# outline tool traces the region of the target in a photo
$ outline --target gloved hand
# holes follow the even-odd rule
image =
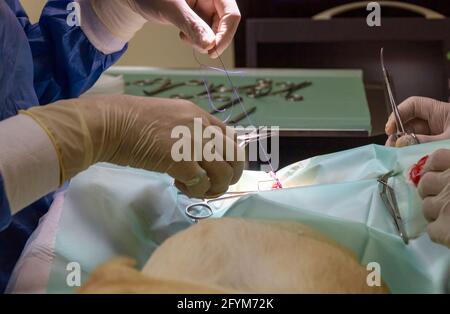
[[[423,97],[410,97],[398,106],[400,114],[404,122],[404,126],[407,131],[415,133],[420,143],[442,140],[446,139],[450,139],[450,104],[432,99]],[[386,133],[389,137],[386,143],[387,146],[395,146],[399,147],[409,145],[412,139],[407,135],[398,139],[395,138],[396,128],[395,119],[393,114],[391,114],[385,128]]]
[[[112,34],[125,41],[130,40],[137,31],[148,21],[175,25],[180,31],[180,38],[201,52],[209,53],[210,57],[215,58],[222,54],[225,49],[230,45],[235,34],[240,21],[240,12],[235,0],[90,0],[91,7],[101,21]]]
[[[46,106],[32,108],[22,113],[29,115],[47,132],[57,150],[60,163],[61,183],[97,162],[108,162],[125,166],[127,165],[148,170],[167,173],[176,179],[176,186],[190,197],[215,197],[227,191],[229,185],[237,182],[243,171],[243,152],[236,144],[233,131],[225,126],[221,121],[205,112],[189,101],[115,95],[62,101]],[[202,150],[201,155],[209,139],[203,139],[203,129],[200,138],[194,136],[194,118],[201,118],[202,128],[215,125],[220,131],[217,139],[223,143],[223,150],[215,152],[216,159],[212,161],[192,161],[196,142]],[[191,161],[183,161],[175,162],[171,154],[174,143],[180,141],[179,137],[172,139],[172,130],[177,126],[188,128],[192,137],[187,140],[192,146],[188,154]],[[234,159],[226,151],[227,147],[234,147]]]
[[[221,54],[230,44],[235,34],[240,21],[240,12],[235,0],[129,0],[130,6],[145,18],[150,21],[168,24],[172,24],[179,28],[181,39],[188,43],[203,53],[208,52],[210,56],[214,58]]]
[[[423,205],[423,212],[425,217],[430,223],[427,228],[428,233],[433,241],[437,242],[450,247],[450,150],[445,149],[441,149],[431,154],[424,167],[423,175],[420,181],[418,189],[419,193],[424,200]]]

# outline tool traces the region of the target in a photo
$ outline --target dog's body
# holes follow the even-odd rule
[[[369,287],[366,282],[368,272],[356,260],[352,253],[317,232],[297,223],[281,222],[269,222],[227,218],[204,221],[170,238],[157,249],[141,272],[132,269],[129,261],[120,260],[107,264],[96,271],[81,291],[89,293],[94,292],[183,293],[220,293],[224,292],[251,293],[376,293],[387,292],[386,287]]]

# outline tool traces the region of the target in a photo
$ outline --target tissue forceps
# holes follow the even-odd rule
[[[255,194],[260,191],[246,191],[244,192],[230,192],[223,194],[225,195],[218,198],[206,200],[188,205],[185,209],[185,214],[196,222],[209,218],[214,215],[214,211],[210,204],[214,202],[224,201],[230,199],[239,198],[243,196]],[[202,212],[206,212],[203,215]]]
[[[384,60],[384,48],[381,48],[380,57],[381,65],[385,86],[388,96],[392,112],[394,113],[395,121],[397,129],[396,138],[399,138],[406,135],[410,135],[414,140],[416,144],[420,144],[420,142],[415,134],[416,133],[411,133],[407,132],[405,128],[399,111],[396,102],[394,93],[391,82],[391,77],[388,72],[385,65]]]
[[[395,226],[400,236],[406,245],[409,241],[409,240],[405,229],[403,223],[402,217],[401,217],[394,189],[388,184],[388,179],[394,175],[394,171],[390,171],[390,172],[382,176],[378,179],[379,185],[379,190],[381,198],[393,217]]]

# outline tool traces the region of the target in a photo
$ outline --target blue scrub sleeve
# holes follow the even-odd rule
[[[8,200],[5,192],[3,178],[0,173],[0,232],[7,228],[10,223],[12,218]]]
[[[28,39],[34,61],[34,87],[40,104],[44,105],[61,99],[76,98],[90,88],[104,71],[119,59],[126,50],[127,45],[120,51],[109,55],[105,55],[94,47],[79,26],[69,26],[67,22],[67,15],[73,12],[67,9],[69,3],[74,2],[70,0],[54,0],[48,1],[37,24],[31,24],[18,0],[5,0],[15,14],[23,28]]]

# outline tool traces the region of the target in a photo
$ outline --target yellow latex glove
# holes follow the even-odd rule
[[[405,129],[409,132],[415,133],[420,143],[442,140],[446,139],[450,139],[450,104],[432,99],[423,97],[411,97],[406,100],[397,107],[403,120]],[[387,146],[393,146],[400,147],[415,144],[414,139],[410,136],[404,136],[397,139],[395,135],[396,131],[395,116],[391,114],[385,128],[386,133],[389,137],[386,143]]]
[[[419,193],[424,200],[423,205],[424,216],[430,223],[427,228],[430,238],[434,241],[445,245],[450,248],[450,150],[445,149],[441,149],[431,154],[429,158],[424,166],[423,175],[420,181],[418,189]]]
[[[237,146],[234,133],[219,120],[205,112],[189,101],[179,100],[114,95],[61,101],[47,106],[35,107],[23,112],[33,118],[48,134],[56,149],[59,158],[61,178],[62,183],[97,162],[107,162],[159,172],[167,173],[176,179],[176,186],[190,197],[214,197],[224,193],[230,184],[236,183],[242,174],[244,163],[238,160],[237,156],[243,157],[242,149]],[[192,149],[190,161],[175,162],[171,155],[173,145],[180,138],[171,138],[173,127],[184,126],[190,130],[192,147],[201,140],[203,149],[209,139],[194,138],[194,118],[201,118],[203,129],[208,126],[217,126],[221,131],[219,140],[223,142],[223,151],[216,151],[218,161],[194,161]],[[233,147],[235,155],[231,158],[226,158],[226,145]]]

